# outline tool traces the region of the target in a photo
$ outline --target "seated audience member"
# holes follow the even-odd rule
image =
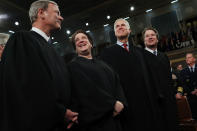
[[[193,118],[196,119],[197,119],[197,68],[196,59],[194,55],[195,54],[189,53],[186,54],[186,59],[187,67],[182,70],[180,74],[181,87],[182,85],[184,92],[185,93],[187,94],[188,101],[190,105],[192,113]]]

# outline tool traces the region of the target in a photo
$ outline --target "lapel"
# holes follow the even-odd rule
[[[197,64],[195,64],[195,68],[194,72],[197,73]]]
[[[188,67],[187,66],[186,71],[187,75],[190,76],[191,74],[190,68]]]

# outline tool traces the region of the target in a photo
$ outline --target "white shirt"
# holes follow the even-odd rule
[[[33,26],[31,30],[39,34],[40,35],[48,42],[48,40],[51,38],[47,36],[46,33],[45,33],[41,30],[35,27],[34,28]]]
[[[123,44],[125,44],[119,41],[117,41],[117,43],[115,44],[117,44],[123,48],[124,48]],[[129,51],[129,43],[127,41],[126,45],[127,43],[127,48]]]
[[[145,46],[145,50],[146,50],[152,53],[153,55],[154,53],[152,52],[156,51],[156,56],[157,54],[157,48],[156,50],[152,50],[146,47]]]
[[[195,70],[195,63],[192,67],[193,68],[192,72],[196,71]],[[188,66],[188,67],[190,70],[191,71],[191,66]]]

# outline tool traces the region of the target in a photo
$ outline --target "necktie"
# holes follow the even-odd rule
[[[193,71],[194,73],[193,67],[190,68],[192,73]]]
[[[48,43],[51,44],[52,44],[52,42],[51,38],[49,38]]]
[[[129,53],[128,47],[127,49],[127,45],[128,44],[124,43],[123,44],[124,49],[126,49]]]
[[[153,50],[153,54],[157,56],[157,54],[156,49],[154,52]]]

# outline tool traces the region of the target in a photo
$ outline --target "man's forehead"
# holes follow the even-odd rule
[[[53,3],[49,3],[48,6],[50,7],[57,8],[59,11],[59,9],[58,5],[57,5]]]
[[[192,58],[194,56],[190,54],[186,56],[188,58]]]
[[[125,23],[123,24],[127,23],[123,20],[118,20],[116,23],[116,25],[119,24]]]
[[[154,30],[150,29],[149,29],[144,32],[146,33],[152,33],[156,34],[156,32]]]

